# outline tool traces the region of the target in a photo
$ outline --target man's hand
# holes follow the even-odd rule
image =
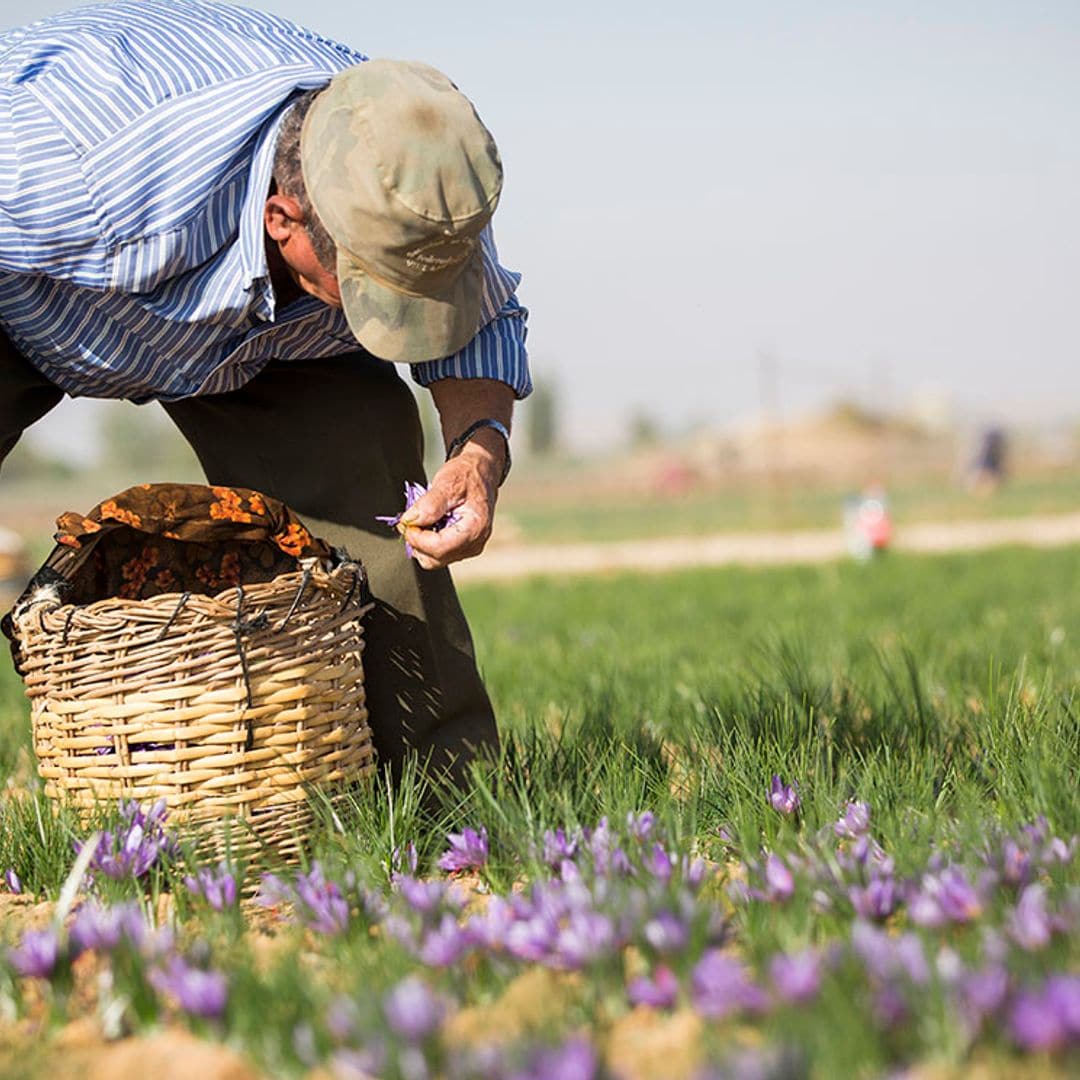
[[[473,435],[458,454],[435,473],[428,490],[402,518],[406,539],[413,548],[417,562],[425,569],[434,569],[480,554],[491,534],[499,482],[503,474],[506,449],[502,436],[490,429],[482,428]],[[479,418],[489,417],[499,420],[509,428],[514,400],[513,390],[506,384],[492,380],[470,379],[442,379],[430,386],[440,416],[444,438],[447,444]],[[438,532],[430,528],[450,512],[458,519]]]

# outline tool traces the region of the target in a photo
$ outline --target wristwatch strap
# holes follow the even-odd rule
[[[505,461],[503,471],[499,481],[500,487],[511,470],[510,433],[506,426],[498,420],[493,418],[482,418],[475,421],[460,434],[451,441],[447,449],[446,460],[448,461],[459,453],[467,442],[479,431],[486,428],[496,431],[503,439],[505,443]]]

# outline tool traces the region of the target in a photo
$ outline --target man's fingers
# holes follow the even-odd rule
[[[442,565],[477,554],[482,550],[490,533],[489,524],[473,510],[467,507],[461,507],[456,512],[459,518],[441,530],[407,528],[405,538],[413,548],[421,565],[424,567],[423,556]]]
[[[426,529],[443,519],[452,507],[446,492],[442,488],[432,487],[408,509],[402,517],[402,523],[408,526],[414,526],[421,529]]]

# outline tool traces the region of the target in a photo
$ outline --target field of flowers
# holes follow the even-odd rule
[[[147,1075],[186,1060],[203,1080],[216,1076],[601,1078],[1074,1075],[1080,1064],[1080,608],[1080,550],[887,559],[881,563],[475,587],[464,595],[506,736],[503,759],[436,812],[418,779],[356,793],[348,813],[328,813],[308,865],[296,870],[201,864],[175,838],[159,807],[126,805],[91,829],[50,808],[35,788],[18,681],[5,675],[0,726],[0,1076]]]

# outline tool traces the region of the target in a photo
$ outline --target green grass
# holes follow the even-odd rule
[[[761,481],[724,489],[701,489],[668,496],[658,491],[631,496],[619,493],[571,497],[560,494],[557,484],[542,496],[530,492],[527,478],[510,487],[500,507],[500,519],[510,519],[522,541],[533,543],[589,542],[731,532],[832,528],[841,526],[843,502],[856,489],[790,477],[778,485]],[[989,496],[967,492],[945,478],[908,478],[887,486],[890,509],[897,524],[927,521],[956,521],[1075,512],[1079,507],[1075,470],[1017,477]]]
[[[873,806],[874,834],[904,874],[916,872],[936,850],[967,858],[999,828],[1011,829],[1045,814],[1053,831],[1066,837],[1080,832],[1080,607],[1080,548],[1042,552],[1012,550],[941,558],[891,557],[866,565],[703,572],[470,587],[462,593],[504,733],[504,761],[495,772],[478,772],[476,788],[434,816],[423,808],[421,785],[410,775],[399,791],[359,792],[342,832],[329,820],[315,853],[332,876],[350,871],[384,893],[393,851],[411,839],[429,871],[450,829],[485,824],[492,840],[486,887],[498,893],[537,872],[536,843],[545,828],[625,821],[627,811],[653,810],[673,847],[717,860],[754,859],[763,847],[780,853],[811,850],[847,798],[865,799]],[[299,929],[280,930],[270,960],[258,952],[240,919],[211,915],[180,887],[186,859],[153,882],[152,891],[174,887],[181,938],[230,971],[232,1001],[225,1028],[204,1027],[209,1037],[226,1037],[273,1075],[299,1075],[329,1050],[322,1019],[332,994],[344,990],[370,1015],[380,994],[417,963],[359,916],[347,935],[328,944]],[[990,1035],[972,1049],[934,989],[918,1006],[918,1022],[888,1035],[876,1029],[847,972],[838,971],[815,1009],[784,1011],[756,1025],[765,1040],[795,1048],[790,1075],[875,1075],[916,1061],[996,1063],[1004,1076],[1018,1063],[1003,1036]],[[72,821],[52,816],[40,797],[8,797],[0,818],[0,870],[13,865],[33,891],[55,898],[71,863]],[[807,894],[784,906],[732,912],[720,880],[709,887],[740,953],[757,966],[774,951],[825,943],[844,933],[851,916],[816,914]],[[626,1011],[621,962],[549,990],[561,996],[556,1018],[523,1022],[521,1037],[608,1028]],[[487,963],[431,976],[466,1007],[491,1008],[520,970]],[[26,721],[14,677],[5,671],[1,684],[0,781],[25,777]],[[803,802],[797,823],[770,809],[764,795],[774,772],[798,783]],[[707,1025],[705,1049],[721,1058],[748,1032],[745,1023]],[[1080,961],[1076,938],[1062,942],[1052,961],[1058,971]],[[1075,867],[1056,870],[1047,884],[1056,897],[1076,881]],[[977,933],[960,930],[950,943],[965,958],[978,948]],[[25,1076],[49,1069],[46,1048],[21,1063]],[[142,887],[112,886],[111,898],[146,896]]]
[[[867,565],[835,564],[811,568],[694,572],[665,576],[473,587],[465,595],[485,676],[505,727],[526,740],[537,739],[537,724],[574,729],[576,738],[612,736],[654,748],[666,740],[688,755],[700,744],[717,747],[726,763],[703,780],[702,804],[727,813],[742,784],[751,793],[750,822],[763,828],[769,819],[757,794],[773,772],[795,777],[822,795],[821,812],[827,820],[840,796],[874,787],[889,806],[921,806],[932,790],[936,812],[960,813],[970,802],[976,813],[1014,822],[1044,811],[1064,830],[1080,829],[1080,802],[1063,782],[1077,767],[1080,613],[1073,600],[1080,583],[1080,550],[1048,552],[1012,551],[942,558],[896,557]]]

